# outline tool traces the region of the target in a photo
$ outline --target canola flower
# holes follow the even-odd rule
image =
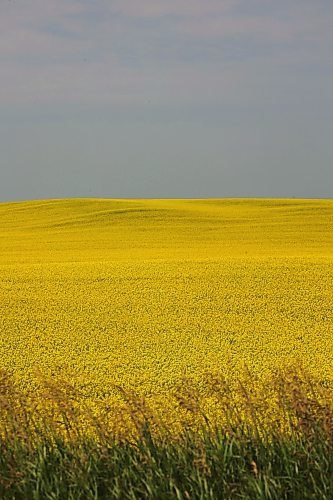
[[[189,414],[181,406],[175,410],[173,396],[185,378],[195,387],[204,402],[205,412],[214,419],[215,405],[207,387],[207,374],[223,375],[231,383],[238,380],[245,367],[254,374],[259,388],[278,369],[291,363],[301,364],[317,380],[326,386],[333,382],[333,266],[333,202],[329,200],[240,199],[212,200],[116,200],[78,199],[4,203],[0,205],[0,367],[12,375],[22,390],[34,392],[39,386],[40,374],[51,379],[64,378],[77,390],[82,402],[98,413],[103,402],[104,408],[120,408],[124,400],[121,390],[132,391],[158,407],[163,418],[174,422],[175,412]]]

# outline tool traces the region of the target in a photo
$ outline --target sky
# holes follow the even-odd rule
[[[0,0],[0,201],[78,197],[117,198],[191,198],[264,197],[332,198],[333,174],[333,1],[326,0]]]

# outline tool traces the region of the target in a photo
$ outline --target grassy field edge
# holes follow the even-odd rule
[[[277,499],[304,498],[332,499],[333,485],[333,409],[323,398],[325,390],[310,380],[291,373],[288,378],[280,379],[281,413],[279,422],[273,422],[269,430],[260,426],[260,407],[256,406],[250,389],[242,384],[245,403],[228,423],[211,425],[202,418],[202,424],[194,430],[185,424],[180,435],[171,435],[166,432],[156,433],[148,410],[142,411],[139,420],[133,396],[128,400],[137,434],[119,439],[96,421],[96,436],[76,432],[73,416],[73,401],[60,398],[59,393],[53,392],[54,403],[58,410],[54,418],[63,425],[57,428],[52,421],[35,419],[38,409],[30,407],[9,376],[2,374],[0,397],[1,436],[0,441],[0,497],[6,499],[84,499],[114,498],[125,499],[150,498],[206,499],[225,498]],[[193,406],[194,395],[189,392],[187,401],[181,401],[188,412],[201,411]],[[217,388],[221,394],[227,395],[226,386]],[[281,424],[285,426],[286,432],[281,432]]]

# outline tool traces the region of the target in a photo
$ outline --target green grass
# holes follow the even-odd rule
[[[143,414],[137,435],[130,438],[117,439],[109,432],[100,432],[93,438],[78,434],[71,424],[63,400],[55,396],[55,401],[63,410],[62,420],[71,432],[58,432],[52,423],[36,418],[26,405],[25,400],[9,376],[2,374],[0,389],[0,499],[159,499],[317,499],[333,499],[333,413],[331,407],[324,402],[311,381],[301,380],[295,375],[289,383],[281,379],[281,411],[288,430],[283,434],[274,425],[269,429],[257,428],[256,408],[251,406],[253,418],[250,422],[239,415],[238,423],[212,428],[208,422],[195,432],[185,427],[179,436],[154,432],[149,424],[150,416]]]
[[[1,441],[0,476],[0,498],[35,499],[81,499],[113,498],[126,499],[149,498],[163,499],[176,498],[210,499],[221,498],[281,499],[301,498],[328,499],[333,496],[333,462],[332,443],[318,428],[310,441],[305,435],[284,440],[275,435],[269,443],[249,437],[239,432],[233,436],[205,435],[200,438],[189,434],[179,443],[156,443],[147,430],[136,444],[98,444],[89,440],[70,445],[61,440],[53,444],[43,440],[34,451],[24,442],[19,440]]]

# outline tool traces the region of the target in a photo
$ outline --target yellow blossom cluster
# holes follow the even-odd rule
[[[48,377],[62,377],[74,385],[85,402],[107,401],[111,404],[119,400],[119,386],[149,397],[165,398],[167,408],[168,395],[185,378],[193,380],[199,390],[207,373],[220,373],[232,380],[237,378],[245,366],[257,374],[262,381],[278,368],[293,362],[300,363],[314,376],[328,384],[333,378],[333,200],[241,199],[211,200],[131,200],[70,199],[7,203],[0,203],[0,366],[13,375],[23,389],[34,389],[37,384],[36,370]]]

